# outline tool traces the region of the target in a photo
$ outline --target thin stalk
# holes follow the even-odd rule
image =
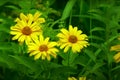
[[[68,61],[67,62],[67,66],[70,66],[70,61],[69,63],[70,57],[70,51],[69,49],[67,57]]]
[[[92,25],[92,18],[90,16],[90,36],[92,36],[92,31],[91,33]],[[90,1],[90,8],[91,10],[92,1]],[[90,40],[92,43],[92,38]]]
[[[83,0],[81,0],[80,3],[80,16],[82,14],[83,6]]]
[[[54,22],[50,27],[51,28],[53,28],[56,23],[57,25],[58,21],[59,23],[61,19],[59,19],[55,21]]]
[[[89,65],[92,61],[92,59],[90,59],[86,65],[79,74],[79,76],[84,75],[86,76],[87,75],[89,74],[84,74],[84,73]]]
[[[105,32],[106,41],[108,41],[110,32],[110,28],[109,24],[110,24],[109,18],[111,17],[109,13],[110,9],[109,11],[110,8],[107,8],[106,13],[106,32],[105,30],[106,34]],[[112,69],[112,65],[110,61],[109,50],[109,45],[110,47],[109,43],[105,46],[107,47],[106,51],[107,49],[106,54],[108,62],[107,66],[108,68],[108,79],[111,80],[112,80],[111,69]],[[108,0],[105,1],[108,3]]]
[[[72,17],[72,11],[71,9],[69,21],[69,25],[71,25]]]

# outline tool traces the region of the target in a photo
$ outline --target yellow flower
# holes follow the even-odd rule
[[[45,21],[45,19],[43,18],[38,18],[43,14],[39,12],[36,12],[34,15],[30,14],[25,15],[22,13],[20,14],[20,18],[18,18],[14,21],[16,22],[20,22],[18,21],[23,20],[25,22],[31,22],[32,20],[32,24],[34,22],[44,23]]]
[[[118,52],[118,53],[113,56],[115,57],[113,57],[116,62],[116,63],[120,62],[120,52]]]
[[[75,27],[73,28],[71,24],[69,27],[69,31],[63,28],[62,30],[61,28],[61,33],[59,33],[58,32],[57,37],[59,37],[59,41],[60,49],[63,49],[64,47],[64,52],[67,52],[71,46],[73,52],[80,52],[82,48],[83,49],[85,46],[86,48],[88,44],[89,45],[87,41],[85,41],[89,39],[88,38],[86,34],[82,34],[82,32],[80,29],[79,31],[77,27]]]
[[[11,26],[10,30],[11,28],[10,34],[15,36],[11,39],[13,40],[17,40],[17,38],[19,42],[22,43],[25,41],[26,44],[27,42],[27,44],[31,41],[37,38],[38,35],[42,34],[41,25],[39,24],[45,22],[44,18],[39,18],[40,15],[37,11],[34,16],[32,14],[28,14],[26,17],[22,12],[20,15],[20,20],[18,17],[16,20],[17,24],[13,26]]]
[[[116,46],[112,46],[110,50],[113,51],[113,50],[116,51],[120,51],[120,45],[114,45]]]
[[[28,51],[30,54],[30,56],[33,56],[34,54],[34,59],[36,60],[40,58],[40,57],[44,60],[46,57],[48,61],[49,60],[51,59],[50,56],[54,56],[52,57],[56,58],[56,52],[58,52],[58,49],[54,47],[58,44],[55,42],[49,42],[49,37],[48,37],[44,39],[45,38],[41,35],[40,34],[39,39],[34,40],[34,42],[28,44]]]
[[[86,80],[86,77],[79,77],[79,80]]]
[[[74,77],[68,77],[68,80],[78,80]],[[79,80],[86,80],[86,77],[79,77]]]
[[[74,77],[68,77],[68,80],[78,80]]]
[[[113,57],[116,63],[120,62],[120,49],[120,45],[114,45],[116,46],[112,46],[110,50],[113,51],[119,51],[118,53],[113,56],[115,57]]]

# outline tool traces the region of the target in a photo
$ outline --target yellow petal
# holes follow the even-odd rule
[[[79,80],[86,80],[86,77],[80,77]]]
[[[43,18],[39,18],[38,22],[40,23],[44,23],[45,21],[45,19]]]
[[[61,29],[61,32],[67,36],[69,33],[66,29]]]
[[[29,26],[33,29],[35,29],[37,25],[39,28],[39,23],[35,22],[33,23]]]
[[[27,20],[27,16],[25,16],[22,12],[20,15],[20,19],[26,21]]]
[[[57,53],[52,53],[49,55],[52,55],[55,59],[57,55],[55,54]]]
[[[116,62],[116,63],[120,62],[120,52],[118,52],[118,53],[114,55],[114,59]]]
[[[72,45],[72,49],[73,53],[77,52],[78,51],[79,53],[80,49],[80,48],[78,44],[77,43]]]
[[[32,40],[30,36],[26,36],[25,42],[27,43],[25,44],[29,44]]]
[[[76,27],[74,27],[72,34],[74,35],[78,34],[77,33],[78,28]]]
[[[47,60],[50,61],[51,60],[50,55],[47,55]]]
[[[20,42],[25,42],[23,41],[27,38],[25,37],[27,36],[23,35],[17,40]]]
[[[64,52],[66,53],[70,47],[69,45],[64,48]]]
[[[61,49],[63,49],[66,45],[67,47],[68,43],[65,43],[61,45],[60,48]]]
[[[42,54],[39,52],[39,53],[35,55],[34,60],[36,60],[40,58]]]
[[[19,22],[20,20],[21,19],[17,18],[16,17],[15,22]]]
[[[31,14],[26,15],[28,16],[28,26],[31,26],[31,24],[33,21],[33,15]]]
[[[42,53],[42,55],[47,56],[47,54],[44,50]]]
[[[21,33],[17,31],[16,31],[10,31],[11,36],[12,35],[16,35]]]
[[[50,42],[48,45],[49,48],[51,48],[57,45],[57,43],[55,42]]]
[[[34,21],[36,21],[39,17],[39,16],[42,14],[37,11],[34,15]]]
[[[43,35],[40,35],[39,38],[40,42],[43,42],[44,40],[44,39]]]
[[[37,35],[33,33],[29,36],[33,39],[32,40],[36,42],[36,39],[38,43],[39,42],[38,39]]]
[[[76,36],[80,35],[81,33],[82,35],[82,31],[80,30],[78,30]]]
[[[33,46],[28,45],[28,50],[31,51],[36,51],[34,50],[38,51],[37,50],[39,51],[39,47],[34,44]]]
[[[58,32],[57,37],[62,38],[66,38],[68,36],[63,35],[65,34],[59,33]]]
[[[56,48],[53,48],[49,49],[48,54],[49,52],[49,54],[58,52],[60,51]]]
[[[78,80],[74,77],[68,77],[68,80]]]
[[[113,51],[113,50],[116,51],[120,51],[120,45],[114,45],[116,46],[112,46],[110,50]]]
[[[86,34],[82,34],[76,37],[78,37],[78,40],[84,40],[88,37],[87,36]]]
[[[30,53],[29,56],[31,56],[35,55],[39,53],[39,51],[34,51]]]
[[[44,43],[44,44],[48,44],[48,42],[50,38],[49,37],[45,38]]]
[[[42,60],[45,60],[45,56],[43,54],[42,56]]]
[[[90,44],[86,41],[79,41],[76,43],[84,47],[86,47]]]
[[[73,29],[72,25],[69,25],[69,31],[72,35]]]
[[[15,40],[19,38],[19,37],[23,34],[19,33],[17,35],[12,38],[12,40]]]

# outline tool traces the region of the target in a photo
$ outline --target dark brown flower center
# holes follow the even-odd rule
[[[41,45],[39,48],[39,49],[41,52],[46,51],[48,51],[48,49],[47,45]]]
[[[22,29],[22,33],[25,35],[30,35],[32,32],[32,30],[27,26]]]
[[[75,43],[77,42],[77,37],[73,35],[70,35],[68,40],[70,41],[68,42]]]

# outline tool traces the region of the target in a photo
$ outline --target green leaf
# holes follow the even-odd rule
[[[105,22],[105,19],[107,18],[105,18],[99,14],[93,13],[89,13],[92,17],[92,19],[96,19],[102,22]]]
[[[10,0],[0,0],[0,6],[4,5],[5,3],[9,1]]]
[[[111,70],[113,71],[119,69],[120,69],[120,65],[119,65],[115,67]]]
[[[10,43],[4,42],[0,42],[0,50],[11,50],[12,49]]]
[[[91,71],[93,72],[104,65],[105,64],[101,62],[97,62],[93,67]]]
[[[15,68],[15,64],[13,63],[15,63],[13,59],[12,61],[12,58],[9,57],[9,54],[3,53],[1,53],[0,56],[0,66],[6,67],[7,68],[14,69]],[[2,66],[1,64],[2,62]]]
[[[22,56],[19,56],[15,55],[17,56],[10,55],[10,57],[14,58],[16,62],[17,60],[18,64],[20,64],[24,66],[25,67],[26,67],[34,72],[39,70],[38,69],[38,68],[34,61],[33,62],[30,58]]]
[[[87,38],[92,39],[103,41],[105,40],[100,37],[93,35],[92,35]]]
[[[28,13],[32,7],[32,0],[27,1],[29,0],[21,0],[19,4],[19,5],[21,8],[21,12],[26,13]]]
[[[73,53],[72,50],[70,50],[66,53],[64,53],[60,56],[63,58],[62,64],[65,66],[68,66],[75,67],[76,64],[74,62],[76,58],[78,55],[77,53]]]
[[[100,71],[96,71],[95,70],[94,75],[92,75],[91,79],[94,80],[109,80],[105,78],[107,77]]]
[[[96,43],[90,43],[90,45],[96,47],[97,48],[101,48],[99,47],[101,46]]]
[[[2,31],[8,33],[10,32],[10,29],[4,26],[7,26],[4,24],[0,24],[0,33]]]
[[[87,49],[83,51],[95,62],[96,58],[95,54],[93,54],[95,53],[90,50]]]
[[[95,56],[100,55],[98,54],[102,51],[101,48],[97,49],[95,52]]]
[[[105,29],[100,27],[96,27],[92,29],[91,28],[90,32],[99,31],[105,31]]]
[[[7,5],[6,7],[16,10],[21,10],[19,8],[13,5]]]
[[[66,5],[64,10],[62,14],[61,20],[64,20],[69,17],[71,11],[76,1],[77,0],[69,0]]]
[[[82,54],[78,55],[74,61],[74,64],[78,64],[84,67],[86,67],[87,64],[90,58],[88,57],[90,56],[85,55],[87,54],[81,53]]]

